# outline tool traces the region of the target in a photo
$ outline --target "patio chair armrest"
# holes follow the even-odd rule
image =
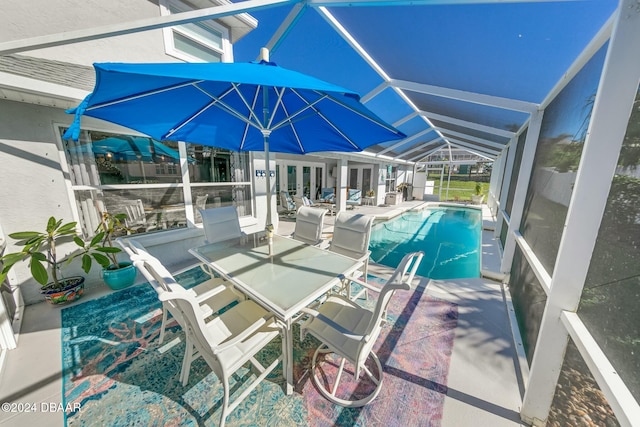
[[[188,292],[192,293],[198,302],[201,303],[229,289],[222,279],[220,279],[220,284],[216,287],[200,294],[196,294],[192,289],[187,289],[187,293]],[[217,280],[215,279],[208,279],[211,280]]]
[[[352,277],[346,276],[345,279],[364,287],[375,292],[380,293],[382,289],[366,282],[362,281],[360,278],[356,277]]]
[[[244,340],[250,336],[263,326],[273,319],[273,315],[266,315],[256,321],[246,329],[238,335],[230,340],[225,342],[218,346],[213,350],[214,354],[218,354],[236,345]]]
[[[337,323],[316,310],[304,308],[300,311],[311,316],[315,319],[321,321],[331,328],[335,330],[344,336],[350,339],[357,340],[361,340],[366,337],[362,336],[364,335],[354,333],[348,329]],[[304,328],[303,324],[300,329]]]

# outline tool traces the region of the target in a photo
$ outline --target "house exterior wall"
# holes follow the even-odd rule
[[[26,230],[43,231],[49,217],[63,218],[67,222],[74,220],[70,198],[62,168],[54,131],[53,123],[69,121],[69,117],[63,111],[58,109],[11,101],[0,101],[0,183],[0,220],[5,234]],[[39,301],[39,284],[32,280],[25,263],[13,269],[15,276],[9,280],[24,283],[21,288],[26,304]],[[6,254],[21,249],[13,245],[14,241],[9,238]],[[71,243],[60,248],[63,253],[70,251],[75,244]],[[71,275],[78,272],[72,265],[65,273]]]
[[[28,230],[44,230],[49,217],[54,216],[67,222],[79,220],[76,204],[68,174],[66,160],[59,147],[58,125],[69,125],[73,118],[63,110],[67,104],[77,105],[83,96],[77,89],[69,88],[66,103],[50,102],[47,97],[55,98],[54,94],[47,94],[47,84],[40,84],[39,78],[46,80],[46,75],[41,73],[28,79],[11,80],[11,94],[24,91],[25,97],[18,96],[0,100],[0,165],[0,223],[5,234]],[[0,41],[19,40],[76,30],[100,27],[161,16],[161,1],[135,0],[115,0],[107,2],[96,0],[31,0],[27,2],[3,2],[0,17]],[[50,48],[19,52],[20,57],[27,56],[66,63],[90,66],[95,62],[183,62],[166,54],[163,30],[159,29]],[[142,238],[158,254],[165,254],[161,260],[169,266],[181,266],[190,261],[187,249],[203,242],[203,230],[199,227],[156,233]],[[33,280],[26,263],[14,266],[8,278],[11,284],[20,286],[26,305],[41,301],[40,285]],[[94,267],[88,275],[81,272],[79,264],[74,262],[62,272],[68,276],[82,273],[86,278],[87,292],[105,286],[100,277],[100,268]],[[83,127],[124,134],[132,132],[124,128],[85,116],[82,121]],[[257,230],[256,219],[248,217],[240,221],[246,232]],[[78,248],[72,241],[59,247],[59,258]],[[254,216],[264,217],[264,201],[259,200],[254,208]],[[7,253],[19,250],[8,237]],[[178,245],[185,250],[161,250],[168,245]],[[202,1],[197,4],[201,7],[215,6],[214,2]],[[16,56],[17,68],[23,63]],[[60,106],[47,107],[36,103]],[[58,86],[64,80],[57,77]],[[13,67],[4,71],[12,74]],[[225,49],[232,49],[226,41]],[[34,90],[38,96],[29,96]],[[233,57],[229,50],[225,55]]]
[[[116,24],[141,19],[160,16],[160,8],[155,2],[143,0],[134,1],[126,0],[114,0],[106,2],[99,0],[84,0],[80,3],[74,0],[32,0],[3,2],[0,18],[0,40],[9,41],[60,33],[66,31]],[[121,62],[176,62],[177,60],[165,54],[162,34],[162,30],[158,29],[132,34],[56,47],[23,52],[20,54],[86,65],[90,65],[96,62],[114,61]]]

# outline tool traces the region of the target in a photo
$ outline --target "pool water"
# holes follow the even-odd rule
[[[469,278],[480,276],[481,232],[482,215],[480,210],[468,208],[444,207],[435,207],[405,213],[388,221],[374,224],[370,241],[371,261],[395,268],[406,253],[422,250],[425,254],[417,274],[434,279]]]

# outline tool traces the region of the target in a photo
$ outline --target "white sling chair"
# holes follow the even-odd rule
[[[371,229],[373,223],[374,217],[360,214],[349,213],[342,211],[336,216],[333,235],[329,250],[349,257],[361,260],[365,263],[362,272],[358,273],[362,275],[363,280],[367,282],[368,265],[370,253],[369,248]],[[362,295],[367,296],[365,287],[358,294],[351,296],[350,278],[346,278],[344,281],[348,297],[354,299]]]
[[[272,372],[285,355],[284,347],[282,354],[265,369],[254,356],[282,332],[282,328],[272,315],[252,301],[243,301],[206,324],[199,314],[199,304],[193,296],[181,289],[171,289],[171,291],[161,291],[159,296],[160,300],[175,307],[182,314],[178,320],[187,334],[188,347],[193,346],[223,384],[224,392],[220,426],[224,426],[227,417],[243,399],[251,393],[268,374]],[[229,378],[247,362],[251,362],[259,375],[256,380],[237,397],[233,403],[229,402],[230,395]]]
[[[298,210],[296,216],[296,220],[294,232],[292,237],[294,239],[310,245],[318,245],[322,240],[322,232],[324,220],[324,217],[327,211],[323,209],[302,206]]]
[[[205,195],[200,195],[196,196],[196,199],[194,209],[194,218],[196,223],[203,221],[201,216],[200,211],[206,209],[206,203],[208,198],[208,194],[203,194]]]
[[[301,326],[301,340],[309,333],[322,342],[315,352],[312,361],[312,378],[318,389],[329,401],[347,407],[360,407],[372,401],[378,394],[382,386],[383,372],[380,361],[372,350],[385,321],[388,304],[396,290],[410,290],[414,276],[424,254],[420,252],[414,252],[405,256],[382,289],[377,288],[365,282],[358,281],[359,285],[380,293],[375,308],[372,312],[341,295],[331,295],[316,311],[308,308],[301,310],[310,317]],[[376,388],[367,396],[357,400],[349,400],[336,396],[346,361],[350,361],[354,368],[353,372],[355,379],[359,381],[362,370],[373,382]],[[332,387],[319,378],[316,369],[317,358],[320,353],[333,353],[342,358],[335,383]],[[377,376],[364,365],[370,354],[377,367]]]
[[[238,237],[242,237],[245,233],[241,229],[238,212],[235,206],[226,206],[217,208],[201,209],[199,211],[201,217],[207,243],[214,243]],[[201,264],[200,267],[213,278],[217,277],[207,264]]]
[[[187,290],[201,306],[201,315],[206,318],[234,302],[245,300],[244,295],[236,290],[225,281],[219,278],[211,278]],[[129,256],[134,264],[157,292],[161,289],[169,290],[168,283],[179,285],[158,259],[151,255],[137,240],[118,238],[116,240]],[[163,343],[169,314],[176,318],[175,314],[168,305],[163,303],[162,308],[162,319],[159,338],[159,343]],[[187,384],[191,361],[185,357],[180,378],[183,384]]]
[[[199,210],[201,216],[206,239],[207,243],[214,243],[237,237],[241,237],[243,233],[240,225],[238,212],[235,206],[224,206],[224,207],[205,209]]]

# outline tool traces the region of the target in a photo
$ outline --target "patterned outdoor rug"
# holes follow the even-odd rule
[[[148,284],[142,284],[62,310],[63,390],[66,404],[80,403],[80,410],[65,415],[68,426],[95,425],[124,426],[219,425],[223,387],[201,358],[192,363],[188,385],[184,388],[178,380],[184,349],[184,335],[176,324],[168,328],[163,345],[158,344],[161,309],[155,293]],[[389,307],[388,322],[374,347],[385,371],[382,391],[373,402],[362,408],[344,408],[330,403],[318,392],[309,377],[310,361],[319,342],[310,336],[299,343],[299,328],[294,329],[294,372],[297,390],[290,397],[284,394],[282,372],[279,367],[249,395],[226,420],[229,426],[267,425],[288,426],[353,426],[440,426],[450,357],[458,314],[456,305],[423,295],[424,288],[413,291],[397,292]],[[243,368],[234,378],[232,396],[237,396],[248,380],[255,378],[249,369]],[[281,345],[278,339],[260,353],[261,363],[269,363],[280,354]],[[176,277],[185,286],[193,285],[205,279],[198,268]],[[332,365],[325,363],[322,370],[331,375]],[[370,281],[384,283],[381,279],[370,277]]]

